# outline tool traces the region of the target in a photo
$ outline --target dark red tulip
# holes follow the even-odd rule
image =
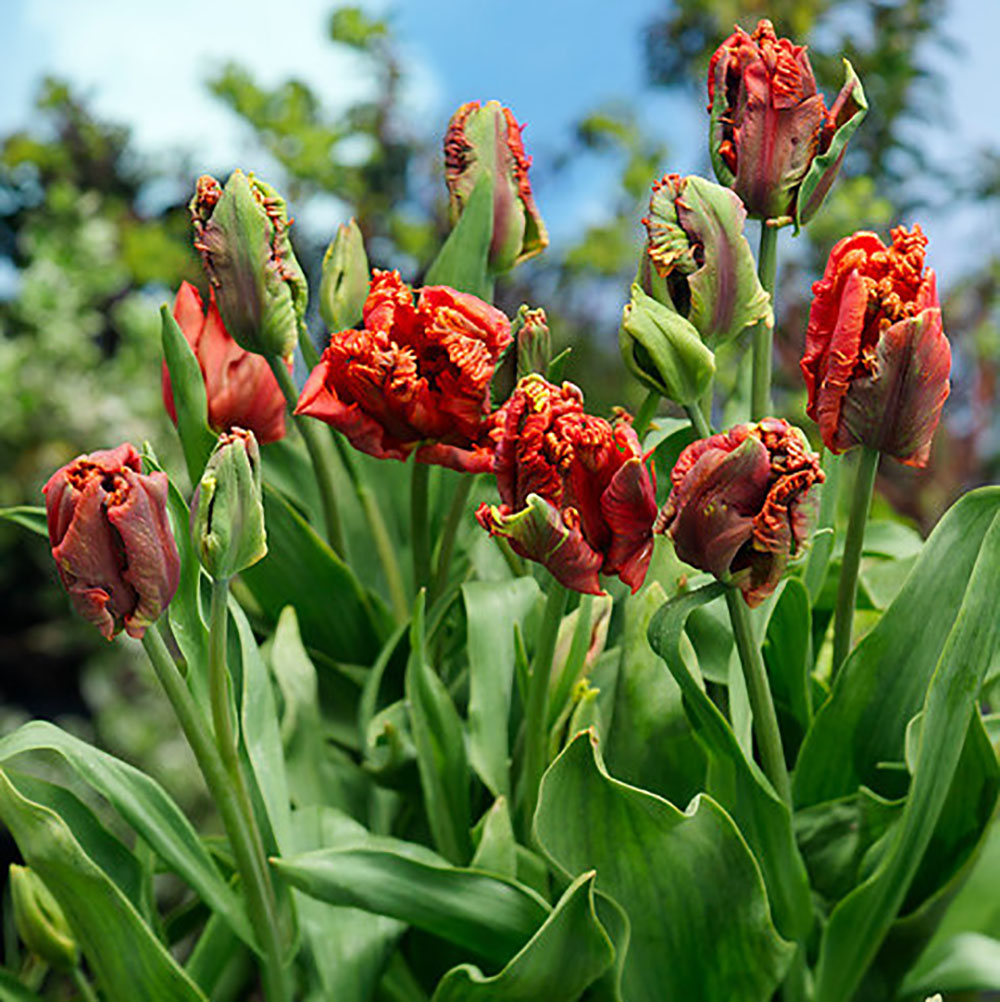
[[[837,173],[849,139],[866,114],[867,104],[860,82],[845,59],[846,81],[830,110],[818,90],[805,47],[777,37],[770,21],[762,18],[750,35],[739,27],[718,47],[710,62],[708,74],[709,110],[711,114],[710,149],[718,181],[736,190],[751,216],[762,218],[789,218],[804,224],[819,208]]]
[[[681,560],[741,589],[748,606],[755,607],[774,591],[791,556],[796,554],[808,535],[807,498],[813,484],[824,480],[817,455],[811,451],[803,433],[782,419],[767,418],[757,423],[736,426],[730,431],[691,443],[681,454],[671,473],[672,492],[656,521],[654,532],[668,532]]]
[[[126,444],[79,457],[53,474],[43,489],[46,501],[49,537],[60,577],[78,613],[109,639],[124,628],[131,637],[142,638],[146,628],[157,620],[176,592],[180,569],[178,552],[166,513],[168,481],[165,473],[141,474],[141,458],[133,446]]]
[[[492,467],[492,448],[486,437],[490,385],[499,356],[511,342],[511,325],[505,314],[474,296],[444,286],[426,287],[413,293],[396,272],[375,272],[364,308],[364,329],[336,332],[301,393],[296,413],[319,418],[341,431],[356,448],[380,458],[406,459],[415,450],[417,460],[472,472],[486,472]]]
[[[582,392],[570,383],[556,387],[537,374],[522,378],[511,397],[495,416],[496,459],[494,467],[502,503],[499,507],[482,504],[476,517],[489,532],[506,537],[519,555],[543,563],[559,581],[576,591],[600,594],[599,573],[616,574],[635,591],[643,582],[652,550],[652,524],[656,513],[654,485],[629,418],[621,414],[615,423],[584,413]]]
[[[235,427],[252,430],[260,443],[274,442],[285,436],[285,399],[265,358],[243,350],[227,332],[216,304],[214,290],[211,291],[207,312],[196,288],[188,282],[183,282],[175,298],[173,315],[197,358],[205,384],[208,404],[208,424],[218,433],[226,432]],[[175,424],[177,418],[169,372],[164,362],[162,373],[162,387],[165,406]]]
[[[910,232],[901,226],[892,231],[892,243],[887,248],[875,233],[859,232],[838,242],[831,252],[823,278],[815,284],[801,368],[809,394],[807,413],[818,422],[824,443],[836,454],[862,443],[918,468],[926,465],[933,436],[949,391],[950,347],[943,330],[934,272],[924,266],[926,238],[917,225]]]

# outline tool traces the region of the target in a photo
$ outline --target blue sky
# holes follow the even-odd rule
[[[164,157],[193,149],[197,166],[224,167],[236,161],[254,167],[258,156],[245,129],[204,89],[204,79],[230,57],[250,66],[266,84],[297,74],[310,83],[331,105],[350,99],[361,85],[354,55],[337,51],[325,40],[325,22],[332,0],[299,0],[282,6],[260,0],[207,4],[194,0],[155,4],[105,0],[3,0],[6,27],[0,40],[0,134],[27,122],[37,82],[44,73],[59,73],[89,91],[100,113],[132,125],[141,150]],[[644,89],[640,44],[641,28],[663,4],[650,0],[400,0],[392,6],[408,69],[406,92],[408,112],[441,131],[452,109],[464,100],[497,97],[513,108],[520,121],[528,122],[525,140],[538,165],[569,137],[572,121],[604,100],[631,101],[648,127],[670,144],[671,160],[663,168],[687,172],[703,168],[704,119],[697,103]],[[946,120],[922,127],[919,137],[938,157],[966,157],[996,134],[996,111],[991,102],[1000,5],[992,0],[955,0],[942,30],[964,47],[955,58],[934,50],[926,55],[950,80]],[[539,200],[556,238],[600,217],[610,175],[592,169],[575,173],[556,190],[539,190]],[[972,214],[959,218],[945,211],[923,221],[933,244],[956,265],[970,261],[999,227]],[[306,225],[332,226],[336,219],[302,219]]]

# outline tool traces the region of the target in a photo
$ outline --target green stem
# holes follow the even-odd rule
[[[429,597],[430,603],[442,594],[448,579],[457,533],[476,479],[475,475],[467,474],[462,476],[455,489],[442,532]]]
[[[568,588],[553,579],[550,583],[543,617],[540,627],[529,679],[524,721],[524,753],[520,792],[521,824],[524,839],[529,840],[542,775],[545,769],[548,739],[547,726],[549,688],[558,633],[568,599]]]
[[[98,997],[93,988],[78,966],[70,970],[70,977],[80,996],[86,1002],[98,1002]]]
[[[835,539],[834,527],[841,478],[842,464],[840,457],[828,450],[824,450],[822,461],[824,480],[820,488],[820,500],[818,516],[812,545],[807,561],[803,579],[812,603],[816,601],[826,577],[827,570]]]
[[[701,411],[709,427],[711,426],[713,401],[714,399],[714,376],[709,381],[707,386],[698,403]]]
[[[320,492],[328,540],[335,552],[343,558],[345,554],[343,534],[336,496],[336,487],[328,455],[324,449],[319,426],[315,419],[299,414],[295,420],[310,455]],[[281,359],[274,356],[267,356],[268,361],[287,402],[290,412],[294,414],[298,398],[298,392],[291,374]]]
[[[866,524],[871,502],[880,453],[867,445],[862,447],[854,484],[835,609],[831,682],[850,651],[852,640],[853,620],[857,590],[857,581]]]
[[[751,406],[751,419],[756,421],[766,416],[771,410],[770,393],[772,373],[772,345],[774,329],[761,322],[755,328],[753,338],[753,360]],[[772,307],[775,282],[776,264],[777,227],[769,225],[767,220],[761,220],[761,227],[758,260],[758,276],[763,287],[772,297]]]
[[[710,426],[700,405],[697,403],[685,406],[685,410],[694,429],[700,439],[707,438],[713,434]]]
[[[269,1002],[283,1002],[290,999],[278,936],[278,924],[269,872],[260,842],[252,812],[247,816],[241,808],[230,773],[207,727],[203,714],[197,706],[158,630],[154,627],[146,630],[142,642],[147,655],[174,711],[219,812],[241,876],[249,915],[259,944],[265,955],[264,979]],[[212,631],[210,635],[210,686],[213,690],[219,684],[216,676],[225,673],[225,600],[213,587],[212,606]],[[228,708],[228,690],[224,694]]]
[[[763,770],[781,799],[787,804],[791,803],[790,784],[776,714],[760,649],[754,638],[746,604],[738,589],[728,588],[725,595],[745,680],[753,718],[753,726]]]
[[[315,347],[309,334],[307,326],[303,318],[298,318],[297,321],[299,346],[302,353],[305,364],[310,371],[319,363],[320,357]]]
[[[413,549],[413,564],[414,590],[418,592],[428,584],[430,576],[430,559],[431,555],[429,521],[429,466],[414,459],[412,463],[411,480],[411,537]]]
[[[215,579],[212,587],[209,632],[209,692],[216,745],[226,776],[225,797],[233,802],[230,808],[239,818],[238,837],[231,842],[237,867],[244,884],[249,912],[264,955],[262,975],[267,1002],[285,1001],[290,998],[281,945],[276,900],[262,840],[239,759],[237,735],[230,697],[230,678],[227,659],[228,607],[228,579]],[[218,790],[212,793],[218,798]]]
[[[632,426],[641,442],[658,408],[660,400],[660,395],[658,391],[650,389],[637,412]]]

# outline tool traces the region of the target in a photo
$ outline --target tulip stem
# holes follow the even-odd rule
[[[442,594],[447,582],[457,534],[461,520],[466,511],[466,507],[473,487],[477,479],[476,475],[463,474],[456,486],[441,535],[429,597],[431,602]]]
[[[756,421],[768,415],[771,409],[770,393],[772,374],[772,346],[774,327],[760,321],[754,330],[751,402],[751,419]],[[778,228],[767,224],[768,220],[761,220],[758,260],[758,276],[762,285],[771,297],[773,304],[776,270],[776,252]]]
[[[98,1002],[98,998],[91,985],[79,967],[74,967],[70,972],[70,977],[73,984],[77,990],[83,1002]]]
[[[431,555],[429,521],[429,466],[414,459],[411,474],[411,539],[413,550],[413,572],[415,593],[427,586],[430,575],[430,559]]]
[[[696,402],[693,404],[685,406],[685,410],[694,429],[698,437],[702,439],[710,437],[712,434],[711,428],[699,403]]]
[[[275,900],[261,841],[252,812],[248,814],[241,809],[234,784],[219,749],[213,741],[205,719],[180,673],[157,627],[146,629],[142,642],[147,655],[171,705],[219,812],[243,883],[247,907],[257,941],[265,956],[264,979],[268,1002],[285,1002],[292,997],[287,984],[278,932]],[[223,687],[226,683],[225,634],[226,595],[217,598],[213,587],[212,616],[213,629],[210,635],[210,686],[216,686],[220,657]],[[228,711],[228,688],[224,688],[224,693]],[[222,628],[217,625],[221,618]]]
[[[266,356],[308,450],[319,488],[328,540],[331,547],[342,559],[345,555],[343,535],[332,468],[320,437],[320,430],[315,419],[302,415],[294,415],[298,397],[298,391],[291,374],[281,359],[276,356]]]
[[[791,804],[790,785],[776,713],[760,648],[754,638],[747,607],[739,590],[731,587],[726,589],[726,598],[733,630],[739,654],[753,718],[753,728],[764,772],[781,799],[787,804]]]
[[[836,674],[851,650],[853,622],[857,591],[857,582],[866,524],[871,503],[880,454],[877,450],[868,446],[862,446],[854,483],[848,525],[845,539],[835,611],[831,681],[835,678]]]
[[[822,463],[824,480],[820,487],[820,499],[818,516],[812,544],[807,561],[803,577],[803,581],[808,591],[811,603],[815,604],[824,583],[835,539],[835,519],[841,479],[842,463],[840,457],[824,448]]]
[[[547,720],[550,682],[558,633],[568,599],[568,589],[553,578],[549,584],[547,599],[529,675],[524,722],[524,750],[520,789],[520,814],[522,835],[526,843],[530,841],[532,820],[534,815],[542,776],[545,770],[548,744]]]
[[[641,444],[643,438],[652,420],[655,416],[659,405],[661,394],[656,390],[650,389],[637,412],[633,423],[633,427]]]

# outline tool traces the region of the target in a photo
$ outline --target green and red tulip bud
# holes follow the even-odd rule
[[[491,382],[498,359],[511,342],[511,323],[501,311],[474,296],[440,285],[411,290],[396,272],[375,272],[363,311],[364,327],[331,334],[329,345],[302,390],[296,412],[323,420],[343,433],[356,448],[379,458],[405,459],[415,451],[417,461],[473,472],[486,472],[492,468],[492,450],[487,438]]]
[[[813,298],[801,367],[809,395],[807,413],[818,422],[824,444],[836,454],[863,444],[919,468],[928,462],[932,438],[948,395],[951,351],[943,330],[934,271],[924,267],[926,238],[917,225],[910,232],[901,226],[892,231],[892,243],[887,248],[875,233],[859,232],[840,241],[831,252],[823,278],[813,285]]]
[[[551,338],[545,311],[541,308],[530,309],[527,305],[522,305],[514,321],[512,332],[516,338],[517,372],[519,378],[534,372],[544,375],[547,371],[551,357]]]
[[[348,223],[340,225],[334,239],[328,247],[324,256],[319,294],[319,310],[328,331],[338,331],[353,327],[361,320],[364,304],[368,294],[371,276],[362,234],[355,219],[351,219]]]
[[[27,867],[11,864],[9,870],[9,882],[15,927],[20,938],[32,953],[56,970],[64,972],[73,970],[79,962],[79,950],[77,942],[60,906],[40,877]]]
[[[81,456],[54,473],[43,489],[46,501],[48,531],[53,556],[61,579],[77,612],[110,639],[123,629],[132,637],[141,638],[147,627],[157,620],[177,590],[180,568],[179,555],[166,512],[168,477],[161,472],[142,475],[140,455],[130,443]]]
[[[811,486],[824,480],[817,455],[811,451],[803,433],[782,419],[767,418],[757,423],[736,426],[732,430],[691,443],[681,454],[671,473],[672,494],[656,519],[654,531],[669,533],[680,560],[715,575],[720,581],[739,588],[749,606],[756,607],[776,589],[790,557],[797,554],[808,536],[808,503]]]
[[[191,513],[193,542],[201,564],[215,580],[226,580],[263,559],[267,552],[267,547],[261,484],[261,466],[258,446],[252,432],[237,427],[221,436],[207,463],[192,500]]]
[[[276,441],[285,436],[285,399],[266,360],[241,348],[228,333],[216,304],[214,289],[210,290],[207,312],[196,288],[184,281],[175,298],[173,315],[196,357],[205,384],[209,426],[218,433],[237,427],[250,429],[261,444]],[[165,361],[162,370],[162,391],[166,410],[176,425],[177,417],[169,371]]]
[[[829,111],[817,87],[805,47],[776,36],[772,23],[762,18],[750,35],[739,27],[718,47],[709,64],[710,151],[717,179],[740,195],[751,217],[806,223],[818,209],[834,180],[850,138],[867,113],[864,91],[849,62],[845,61],[845,83]]]
[[[306,279],[291,247],[286,203],[272,187],[251,174],[235,170],[224,187],[208,175],[200,177],[190,207],[195,236],[194,245],[200,254],[215,293],[220,313],[230,335],[248,352],[291,359],[306,309],[308,295]]]
[[[759,281],[755,259],[743,231],[747,213],[740,199],[730,189],[696,176],[670,174],[654,184],[647,215],[643,220],[648,237],[639,279],[644,291],[689,321],[709,349],[728,342],[759,322],[774,325],[770,297]]]
[[[642,584],[652,551],[652,525],[656,512],[654,484],[628,417],[621,414],[615,423],[584,413],[582,392],[568,382],[558,388],[537,374],[521,379],[508,402],[495,415],[496,456],[494,470],[502,503],[498,506],[482,504],[476,518],[492,534],[504,536],[519,555],[543,563],[557,580],[573,590],[600,595],[599,573],[616,574],[635,591]]]
[[[490,270],[495,273],[505,271],[541,252],[548,244],[547,229],[535,205],[528,174],[531,161],[525,152],[521,135],[522,128],[509,110],[495,100],[481,106],[479,102],[470,102],[461,106],[451,119],[444,139],[444,157],[452,226],[457,222],[480,179],[487,171],[493,179],[493,230],[488,259]]]

